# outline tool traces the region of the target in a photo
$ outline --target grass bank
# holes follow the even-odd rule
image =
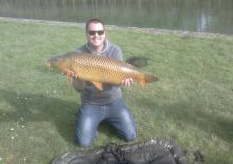
[[[137,84],[129,88],[124,88],[124,96],[138,127],[138,142],[153,138],[170,137],[185,148],[194,150],[198,149],[205,155],[205,164],[233,164],[233,55],[233,39],[221,37],[197,37],[190,35],[179,35],[167,33],[157,34],[144,33],[137,30],[117,29],[107,29],[107,36],[111,41],[120,46],[126,58],[133,56],[150,57],[149,66],[143,70],[159,76],[160,81],[150,84],[144,89],[140,89]],[[0,163],[9,164],[49,164],[57,154],[72,150],[79,150],[74,141],[74,135],[76,116],[79,105],[79,94],[71,87],[66,85],[65,78],[54,72],[45,69],[45,62],[48,57],[73,50],[85,42],[84,28],[72,26],[51,25],[40,23],[25,23],[5,21],[0,21],[0,124]],[[109,142],[123,143],[111,128],[103,124],[99,129],[99,133],[92,147],[100,146]]]

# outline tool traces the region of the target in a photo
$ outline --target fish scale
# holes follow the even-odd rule
[[[57,56],[47,60],[47,64],[51,67],[58,68],[61,72],[66,73],[72,72],[71,73],[77,75],[75,77],[83,80],[92,82],[99,90],[103,89],[102,84],[105,83],[117,85],[120,85],[123,80],[128,78],[132,78],[135,82],[139,82],[142,88],[147,83],[152,82],[158,80],[155,76],[142,72],[137,68],[133,66],[122,61],[116,60],[110,58],[99,56],[95,56],[84,53],[70,52],[64,55]]]
[[[88,56],[84,56],[82,57],[76,57],[73,59],[75,62],[75,66],[73,67],[73,71],[76,72],[83,72],[83,74],[89,74],[88,78],[88,79],[85,80],[92,80],[90,79],[91,77],[93,81],[97,81],[108,82],[110,81],[115,84],[119,84],[122,80],[130,77],[134,77],[135,81],[139,81],[137,79],[139,78],[136,78],[143,74],[136,70],[133,70],[133,68],[128,68],[133,66],[129,65],[125,64],[123,68],[122,64],[120,61],[112,60],[108,58],[104,57]]]

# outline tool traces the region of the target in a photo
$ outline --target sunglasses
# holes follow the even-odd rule
[[[88,31],[88,34],[91,35],[96,35],[96,33],[99,35],[103,35],[104,34],[104,30],[100,30],[96,31]]]

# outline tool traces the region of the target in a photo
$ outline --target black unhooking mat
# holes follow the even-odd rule
[[[204,162],[203,155],[198,151],[186,151],[182,149],[178,146],[170,141],[165,140],[161,140],[155,139],[157,140],[151,140],[147,142],[135,144],[119,145],[112,143],[106,145],[101,148],[90,150],[74,152],[70,152],[62,154],[56,157],[52,163],[53,164],[199,164]]]

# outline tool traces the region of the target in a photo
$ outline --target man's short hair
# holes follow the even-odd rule
[[[91,18],[93,19],[89,19],[86,23],[86,27],[85,28],[87,33],[88,29],[88,26],[92,23],[99,23],[103,25],[104,28],[104,22],[102,20],[95,18]]]

